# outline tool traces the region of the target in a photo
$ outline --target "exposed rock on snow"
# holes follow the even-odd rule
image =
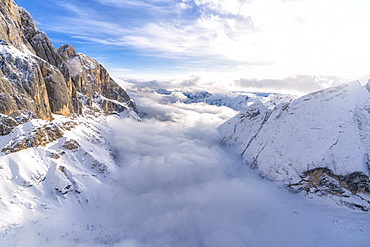
[[[370,203],[370,200],[366,199],[366,197],[361,196],[366,194],[370,196],[370,180],[368,176],[362,172],[353,172],[346,175],[337,175],[331,170],[326,167],[321,168],[317,168],[304,172],[301,176],[302,180],[296,184],[290,184],[289,187],[295,190],[300,191],[305,191],[308,193],[315,193],[319,195],[332,195],[350,199],[341,200],[344,204],[352,208],[360,209],[364,211],[368,211],[370,206],[365,203]],[[351,198],[354,195],[365,201],[366,202],[361,203],[355,203],[351,202]]]
[[[81,147],[79,143],[75,140],[69,140],[67,141],[61,146],[69,150],[75,150],[79,148],[80,147]]]
[[[73,121],[68,121],[60,123],[46,123],[41,126],[34,125],[31,123],[24,124],[24,126],[21,125],[20,127],[23,131],[13,131],[14,138],[11,139],[8,144],[4,143],[5,147],[1,150],[4,154],[8,154],[34,147],[44,146],[49,143],[57,140],[63,136],[65,130],[71,130],[77,123]],[[28,125],[33,127],[30,127],[23,129],[23,127]]]
[[[370,94],[368,90],[357,82],[350,83],[306,95],[289,103],[282,103],[271,109],[261,103],[255,103],[218,128],[224,137],[222,142],[226,145],[234,146],[242,156],[245,163],[259,169],[262,176],[300,191],[305,191],[320,194],[338,195],[343,198],[356,196],[361,198],[361,193],[369,194],[370,185],[369,180],[370,134]],[[361,203],[348,202],[363,210],[370,210],[370,202],[361,199]]]
[[[99,179],[103,179],[116,166],[112,149],[108,141],[104,122],[106,118],[102,115],[96,118],[79,117],[74,119],[54,115],[55,120],[51,122],[43,120],[34,119],[18,125],[13,129],[11,133],[0,138],[0,146],[5,147],[1,150],[0,157],[0,163],[2,167],[0,178],[3,182],[2,189],[11,193],[19,186],[23,188],[35,188],[42,193],[48,193],[57,199],[58,197],[66,198],[71,194],[75,195],[80,195],[79,200],[83,201],[85,188],[83,184],[97,184]],[[31,194],[34,192],[28,192],[23,195]],[[35,199],[31,199],[32,203],[35,203]]]

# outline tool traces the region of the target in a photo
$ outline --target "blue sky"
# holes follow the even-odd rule
[[[309,78],[317,86],[308,87],[307,91],[318,89],[315,77],[320,77],[320,87],[346,80],[367,80],[370,76],[370,35],[368,31],[370,20],[370,3],[366,0],[175,0],[66,0],[62,1],[16,0],[17,4],[27,9],[33,17],[39,29],[47,33],[56,47],[67,42],[75,47],[77,51],[87,54],[102,63],[114,74],[123,78],[183,80],[196,77],[205,84],[212,82],[221,87],[225,85],[230,86],[230,81],[234,85],[245,86],[245,81],[260,80],[263,88],[263,81],[267,79],[276,81],[272,90],[282,88],[299,90],[301,82],[293,83],[297,75]],[[286,81],[281,86],[278,81]]]

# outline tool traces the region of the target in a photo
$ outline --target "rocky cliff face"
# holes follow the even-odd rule
[[[254,104],[221,126],[220,130],[224,137],[223,142],[227,145],[234,146],[242,156],[245,163],[259,169],[262,176],[287,186],[295,191],[304,191],[311,194],[340,198],[340,203],[363,210],[370,210],[370,147],[370,94],[368,90],[357,82],[353,82],[306,95],[289,103],[282,103],[271,109],[261,103]]]
[[[24,27],[22,23],[22,10],[15,4],[13,0],[3,0],[0,4],[0,16],[1,20],[0,27],[0,39],[8,41],[10,45],[14,46],[17,49],[21,51],[29,50],[33,53],[35,53],[32,47],[29,43],[26,38],[25,33],[28,33],[28,26]],[[34,25],[30,18],[30,22],[34,27]]]
[[[140,120],[135,104],[121,87],[111,79],[107,71],[101,64],[85,55],[77,53],[70,45],[64,45],[56,50],[46,35],[38,30],[27,11],[19,7],[11,0],[0,1],[0,167],[0,175],[2,194],[0,201],[0,208],[3,214],[9,208],[16,205],[23,209],[32,204],[33,209],[41,210],[38,200],[46,194],[56,201],[69,198],[79,203],[89,203],[84,193],[86,187],[92,188],[103,181],[116,166],[115,154],[108,140],[112,135],[105,114],[115,114]],[[23,198],[29,197],[31,202],[19,201],[4,201],[5,197],[14,198],[18,191]],[[8,216],[2,218],[13,218]]]
[[[61,46],[58,50],[58,55],[63,59],[63,63],[66,65],[68,74],[72,80],[73,88],[75,91],[83,106],[91,107],[95,105],[99,106],[103,111],[109,114],[116,112],[121,112],[128,108],[132,109],[137,112],[136,106],[129,96],[109,75],[106,69],[96,61],[85,55],[80,53],[76,53],[73,47],[67,44]]]
[[[137,117],[137,109],[134,103],[123,89],[111,78],[106,70],[101,64],[85,55],[76,53],[71,45],[65,45],[56,50],[46,35],[42,32],[38,31],[29,13],[15,4],[13,0],[5,0],[0,3],[0,40],[0,112],[4,117],[13,121],[2,122],[2,128],[6,134],[13,125],[31,118],[38,118],[46,120],[53,120],[53,114],[68,116],[72,114],[83,115],[86,110],[108,114],[125,112],[127,116]]]

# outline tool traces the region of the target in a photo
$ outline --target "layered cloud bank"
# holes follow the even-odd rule
[[[163,77],[151,75],[146,76],[142,79],[134,79],[119,75],[116,77],[118,82],[133,93],[138,93],[146,88],[175,90],[186,92],[195,92],[199,91],[218,92],[226,94],[233,92],[252,92],[279,93],[301,95],[320,90],[333,86],[339,85],[348,81],[335,76],[310,76],[300,75],[278,79],[251,79],[239,78],[234,80],[230,80],[218,73],[214,74],[210,73],[191,73],[170,77],[172,76],[163,76]]]

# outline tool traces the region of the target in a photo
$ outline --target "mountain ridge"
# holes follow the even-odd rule
[[[132,116],[137,117],[138,111],[135,104],[124,90],[112,79],[107,71],[100,63],[85,55],[76,53],[73,47],[67,44],[56,50],[45,33],[38,30],[28,12],[24,9],[17,6],[13,0],[7,0],[0,3],[0,17],[3,21],[0,25],[1,70],[0,87],[1,94],[0,103],[4,106],[0,108],[0,113],[15,118],[24,115],[47,120],[53,120],[53,114],[68,116],[72,114],[82,115],[84,109],[88,108],[107,114],[125,112],[132,112]],[[71,58],[73,58],[74,65],[81,69],[77,71],[70,66]]]
[[[262,176],[295,190],[324,195],[334,195],[339,196],[344,204],[352,205],[366,211],[370,210],[370,200],[366,199],[370,195],[369,164],[370,150],[368,146],[370,142],[370,92],[358,82],[352,82],[309,94],[287,103],[280,104],[271,110],[261,103],[253,105],[219,127],[220,132],[224,135],[223,141],[225,145],[234,146],[243,159],[245,163],[258,169]],[[360,198],[360,202],[355,202],[353,197]]]

